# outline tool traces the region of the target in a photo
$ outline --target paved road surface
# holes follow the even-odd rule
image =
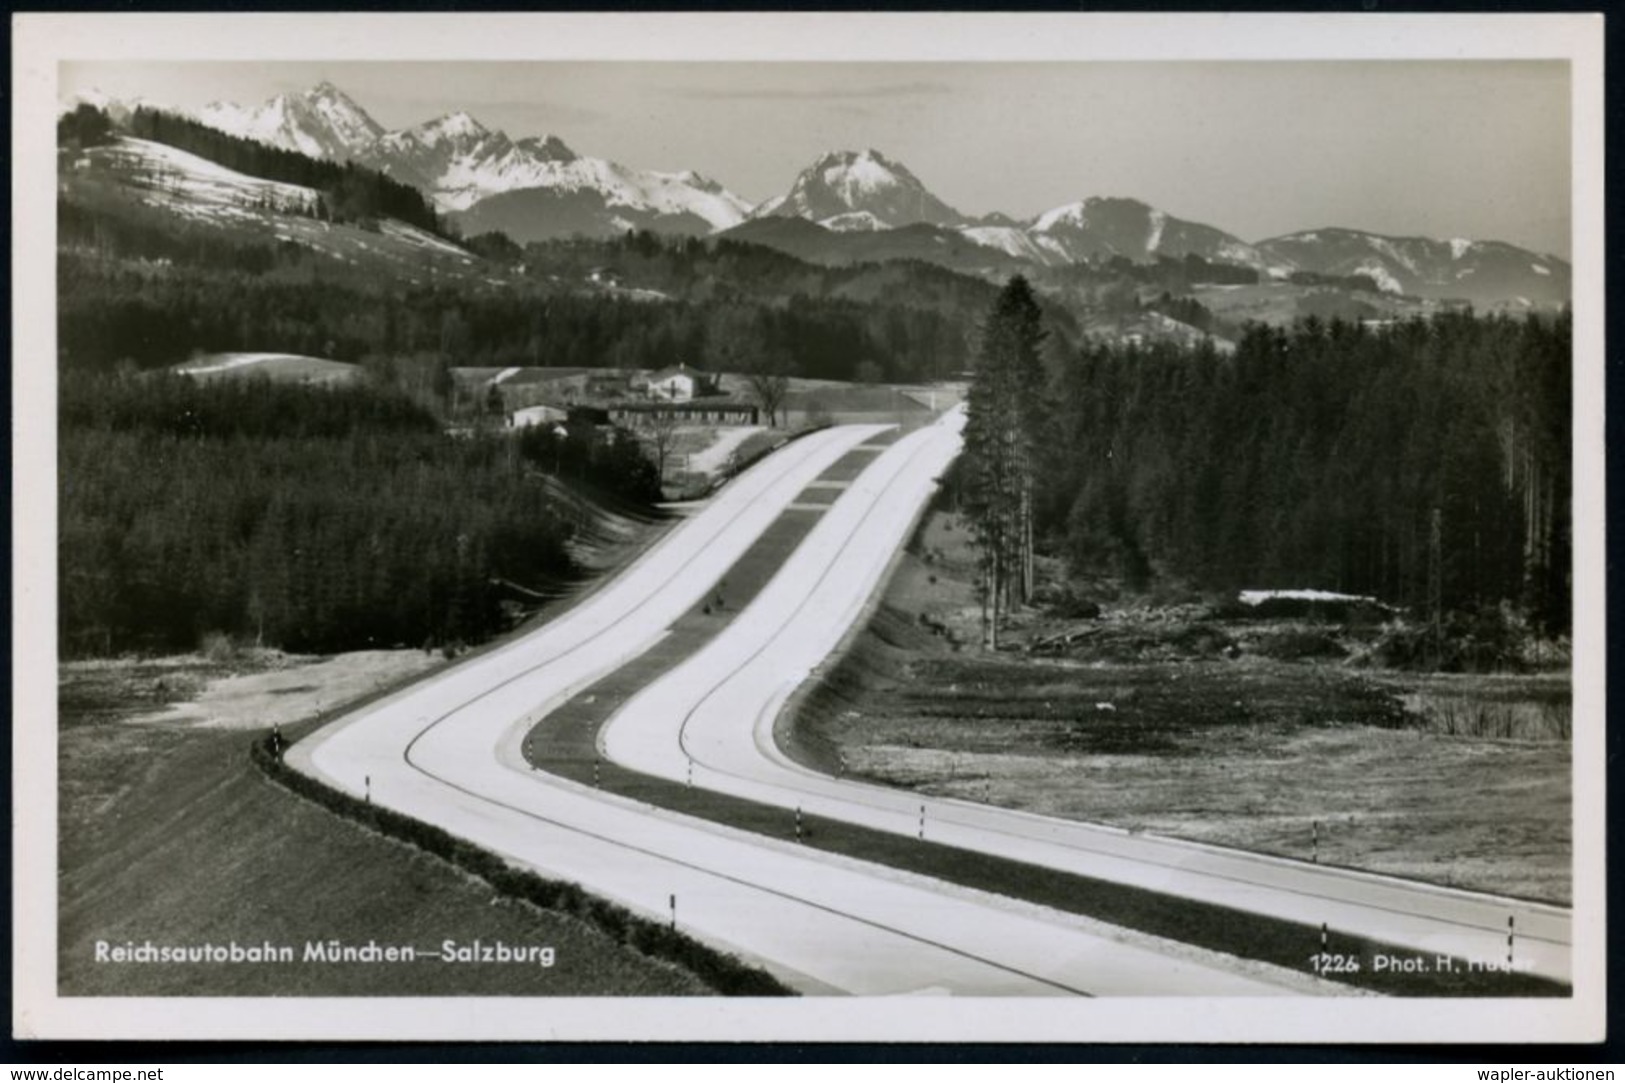
[[[443,828],[551,876],[567,878],[651,916],[674,918],[679,927],[761,963],[804,990],[865,994],[944,993],[985,995],[1282,994],[1314,987],[1302,977],[1121,933],[1073,916],[694,820],[527,769],[521,753],[523,737],[535,719],[659,640],[663,629],[691,606],[808,483],[845,452],[882,430],[877,426],[843,426],[799,440],[741,476],[612,582],[538,631],[360,710],[293,746],[289,763],[347,791]],[[944,438],[934,427],[898,443],[906,449]]]
[[[918,834],[923,806],[926,838],[945,844],[1208,902],[1391,944],[1433,960],[1439,954],[1499,965],[1507,960],[1508,919],[1513,918],[1515,968],[1567,983],[1571,974],[1570,912],[1564,908],[1467,892],[1180,841],[1133,835],[1119,830],[831,778],[790,761],[773,741],[773,721],[790,693],[832,651],[871,598],[892,555],[904,541],[931,483],[958,451],[956,424],[916,431],[879,458],[828,511],[770,585],[718,637],[634,698],[605,726],[600,745],[610,758],[635,770],[680,781],[692,774],[695,785],[905,835]]]

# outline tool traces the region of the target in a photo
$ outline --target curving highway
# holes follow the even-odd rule
[[[1327,990],[1309,978],[1123,932],[1082,918],[686,817],[530,769],[523,756],[524,735],[540,717],[654,645],[816,478],[846,453],[883,431],[881,426],[842,426],[798,440],[748,471],[612,581],[547,626],[346,716],[289,749],[288,763],[337,787],[450,831],[546,875],[562,877],[758,962],[804,991],[879,995],[915,993],[990,995],[1268,995]],[[818,594],[816,621],[804,603],[790,621],[818,629],[854,619],[958,442],[958,414],[912,434],[883,452],[823,517],[827,524],[854,516],[874,529],[800,548],[834,558],[861,550],[866,559],[834,572],[860,593]],[[777,613],[777,584],[804,573],[789,566],[735,623],[746,630]],[[631,743],[652,748],[677,735],[683,712],[668,712],[665,735],[652,730]],[[619,723],[609,739],[618,746],[623,734],[642,733]],[[696,688],[727,674],[705,672]]]
[[[774,743],[773,724],[790,693],[834,650],[863,611],[934,482],[958,450],[958,414],[904,438],[858,477],[750,606],[720,635],[630,700],[602,731],[601,746],[607,757],[634,770],[812,814],[912,837],[922,829],[935,842],[1166,894],[1381,942],[1440,966],[1438,956],[1451,956],[1458,968],[1504,966],[1511,932],[1514,970],[1567,983],[1571,974],[1571,913],[1565,908],[1169,839],[833,778],[791,761]]]

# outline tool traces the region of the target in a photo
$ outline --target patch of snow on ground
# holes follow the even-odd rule
[[[1257,250],[1250,246],[1230,241],[1223,241],[1219,246],[1217,254],[1221,260],[1240,265],[1258,267],[1262,262]]]
[[[1453,260],[1460,260],[1466,252],[1472,248],[1474,242],[1464,238],[1452,238],[1449,242],[1451,249]]]
[[[408,224],[394,219],[382,219],[379,224],[381,231],[390,236],[417,246],[436,250],[448,254],[466,258],[468,254],[460,247],[444,239]]]
[[[1387,268],[1377,261],[1373,260],[1368,260],[1363,262],[1354,269],[1354,274],[1363,274],[1371,277],[1381,291],[1397,294],[1404,293],[1403,287]]]
[[[522,371],[521,367],[509,367],[497,373],[487,381],[488,386],[492,386],[499,385]]]
[[[1395,262],[1406,268],[1412,275],[1419,274],[1418,268],[1412,259],[1386,238],[1371,236],[1368,239],[1370,244]]]
[[[1551,273],[1549,269],[1544,266],[1537,263],[1531,263],[1531,268],[1537,275],[1549,276]]]
[[[1360,596],[1313,589],[1288,589],[1284,590],[1244,590],[1238,593],[1238,600],[1245,605],[1256,606],[1268,600],[1279,599],[1328,602],[1376,603],[1376,598],[1369,596]]]
[[[976,244],[1002,251],[1014,257],[1049,263],[1052,255],[1021,229],[1012,227],[990,226],[962,228],[960,232]]]
[[[206,364],[181,366],[176,370],[189,374],[202,374],[226,371],[280,359],[295,359],[296,355],[280,353],[233,353],[210,355]]]
[[[113,168],[134,174],[146,186],[176,202],[188,202],[249,210],[268,200],[279,208],[292,209],[313,205],[318,195],[313,189],[259,178],[236,172],[207,159],[160,143],[121,136],[116,143],[104,149],[101,154],[115,164]]]
[[[1162,211],[1154,208],[1150,213],[1150,233],[1146,243],[1146,252],[1151,253],[1157,251],[1165,228],[1167,215]]]
[[[1087,211],[1084,203],[1080,201],[1060,206],[1047,211],[1038,218],[1032,227],[1034,231],[1042,232],[1047,231],[1059,224],[1065,224],[1081,227],[1087,225]]]
[[[636,302],[657,302],[669,300],[670,296],[662,291],[644,288],[632,288],[628,289],[618,289],[614,291],[617,295]]]

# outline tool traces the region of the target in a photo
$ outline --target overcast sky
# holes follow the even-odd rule
[[[935,63],[550,62],[74,63],[60,67],[62,95],[90,88],[189,108],[220,99],[252,104],[329,79],[389,128],[404,127],[459,109],[512,136],[555,134],[580,153],[656,170],[697,169],[753,202],[782,192],[824,150],[873,147],[908,166],[939,197],[969,215],[999,210],[1020,218],[1093,195],[1130,196],[1254,241],[1297,230],[1340,225],[1390,234],[1503,240],[1566,257],[1570,250],[1570,121],[1568,64],[1538,61]]]

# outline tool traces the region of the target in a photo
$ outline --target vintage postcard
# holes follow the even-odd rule
[[[25,15],[13,17],[15,1037],[137,1039],[1582,1042],[1604,1033],[1602,18],[1589,16],[803,15]]]

